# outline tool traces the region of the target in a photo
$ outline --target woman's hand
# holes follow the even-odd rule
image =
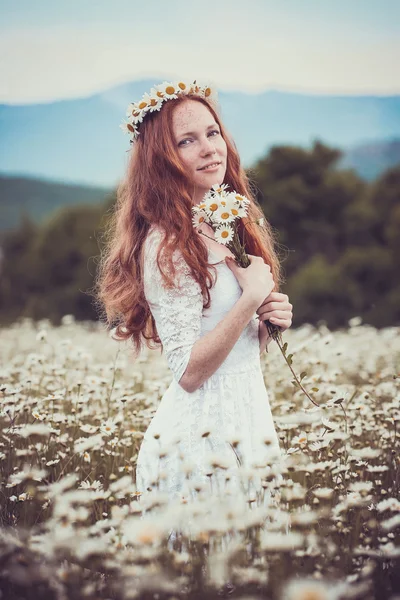
[[[248,255],[251,264],[245,268],[239,266],[236,261],[229,257],[225,257],[225,261],[235,276],[244,294],[248,294],[254,302],[254,306],[259,306],[265,297],[265,293],[270,294],[275,285],[272,275],[270,266],[264,262],[262,257],[252,255]]]
[[[259,316],[260,323],[262,323],[268,319],[271,323],[280,327],[281,331],[288,329],[291,325],[293,316],[292,309],[293,307],[287,295],[277,292],[271,292],[267,298],[265,299],[256,312]]]

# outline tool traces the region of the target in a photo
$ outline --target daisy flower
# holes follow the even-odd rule
[[[127,108],[126,115],[127,117],[131,117],[135,109],[135,105],[134,103],[130,103]]]
[[[179,94],[180,93],[187,94],[190,88],[187,85],[187,84],[181,81],[179,81],[175,83],[175,86]]]
[[[220,203],[219,205],[218,199],[213,196],[206,198],[204,201],[206,205],[205,211],[206,210],[213,218],[213,214],[220,208]]]
[[[225,196],[228,195],[228,192],[226,191],[228,187],[228,185],[226,184],[214,184],[211,188],[211,194],[215,193],[221,196]]]
[[[192,212],[196,213],[202,210],[206,210],[207,206],[207,205],[205,201],[202,201],[202,202],[192,207]]]
[[[217,224],[229,223],[233,222],[236,218],[232,213],[227,207],[222,206],[214,212],[214,222],[219,223]]]
[[[155,87],[156,93],[159,97],[159,92],[161,93],[163,98],[168,99],[174,99],[178,97],[178,88],[173,83],[169,82],[162,82],[164,83],[158,85]]]
[[[201,224],[205,223],[208,223],[208,217],[207,213],[203,210],[201,210],[195,214],[192,219],[193,227],[198,228]]]
[[[135,107],[132,112],[132,119],[133,123],[137,124],[142,122],[145,116],[149,109],[149,106],[147,101],[143,99],[142,100],[135,104]]]
[[[249,204],[250,202],[246,197],[240,194],[232,192],[232,195],[239,205],[240,206],[244,206]]]
[[[291,445],[292,445],[292,447],[297,445],[301,447],[304,447],[307,443],[308,442],[307,433],[303,431],[297,436],[293,437]]]
[[[123,121],[123,123],[119,126],[122,130],[125,133],[132,134],[130,135],[135,134],[136,130],[136,128],[134,124],[131,123],[133,122],[127,121]]]
[[[111,419],[107,419],[101,426],[100,429],[101,433],[110,436],[114,433],[117,427],[116,423]]]
[[[159,111],[161,108],[163,103],[163,99],[157,96],[150,96],[149,98],[148,107],[148,111],[151,112]]]
[[[229,243],[233,238],[234,233],[232,229],[229,225],[225,224],[223,224],[215,230],[215,240],[220,243],[225,245]]]

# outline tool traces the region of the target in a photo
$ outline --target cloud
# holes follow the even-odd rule
[[[188,35],[189,22],[187,16],[175,24],[175,29],[133,25],[121,19],[121,26],[106,28],[103,24],[90,27],[56,25],[50,28],[32,27],[5,30],[0,39],[0,51],[3,58],[0,64],[0,101],[10,103],[27,103],[86,96],[125,81],[153,77],[155,82],[167,78],[196,78],[210,81],[220,88],[232,88],[250,91],[259,91],[268,87],[320,93],[359,93],[384,94],[400,92],[400,84],[396,72],[400,56],[400,40],[390,37],[384,45],[381,38],[359,33],[351,38],[349,29],[343,29],[340,41],[333,35],[324,35],[324,30],[316,31],[312,37],[289,21],[276,29],[269,22],[264,35],[260,35],[260,24],[244,28],[238,14],[226,18],[224,30],[215,27],[215,13],[211,22],[203,17],[198,22],[191,20],[191,30]]]

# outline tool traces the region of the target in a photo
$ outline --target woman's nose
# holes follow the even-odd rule
[[[216,152],[216,150],[213,142],[210,138],[206,137],[202,140],[201,150],[202,154],[212,154]]]

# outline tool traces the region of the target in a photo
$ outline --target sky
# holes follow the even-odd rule
[[[34,0],[0,0],[0,103],[26,104],[89,96],[120,83],[152,77],[156,83],[177,78],[207,80],[220,89],[254,92],[270,89],[322,94],[367,95],[391,95],[400,93],[400,0],[164,0]]]

